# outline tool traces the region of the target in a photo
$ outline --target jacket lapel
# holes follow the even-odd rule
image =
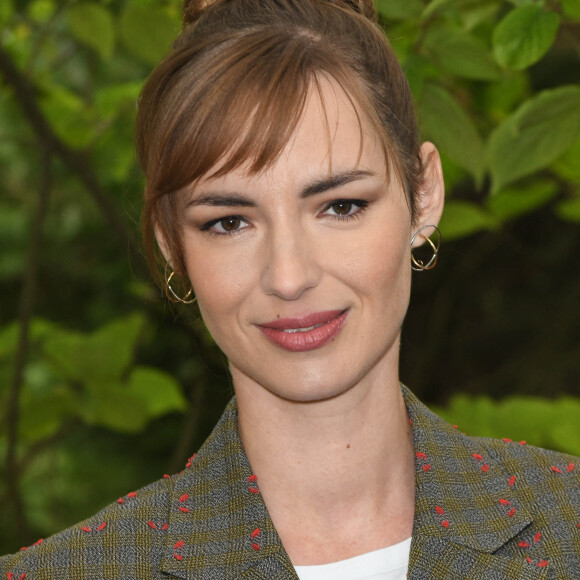
[[[524,556],[517,557],[505,547],[532,524],[532,519],[510,486],[510,476],[494,458],[478,444],[477,440],[467,437],[428,409],[403,385],[403,392],[412,425],[416,465],[416,490],[414,527],[410,558],[409,578],[468,578],[473,579],[512,578],[533,579],[545,577],[546,570],[530,564]]]
[[[185,471],[174,477],[165,551],[161,564],[162,571],[175,577],[190,580],[225,580],[237,578],[259,579],[264,578],[280,579],[298,578],[270,518],[240,440],[237,427],[237,407],[234,399],[230,403],[210,436],[194,458],[189,461]]]

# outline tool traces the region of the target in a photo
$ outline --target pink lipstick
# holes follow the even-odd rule
[[[348,310],[334,310],[309,314],[303,317],[280,319],[263,324],[258,326],[267,338],[277,346],[292,352],[302,352],[318,349],[337,336],[348,316]]]

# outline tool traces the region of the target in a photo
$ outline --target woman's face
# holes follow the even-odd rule
[[[205,324],[229,360],[236,389],[263,389],[291,401],[312,401],[334,397],[373,377],[396,371],[400,330],[409,301],[411,218],[403,189],[394,175],[387,176],[383,150],[371,130],[363,123],[364,145],[359,159],[360,124],[350,102],[337,86],[328,81],[322,86],[328,126],[317,92],[312,92],[294,137],[273,166],[259,175],[249,175],[241,168],[222,177],[200,181],[189,195],[184,215],[184,244],[186,265]]]

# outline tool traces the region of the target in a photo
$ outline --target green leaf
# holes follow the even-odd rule
[[[498,221],[492,214],[486,211],[479,206],[469,202],[461,201],[450,201],[446,204],[441,221],[439,225],[443,238],[447,240],[458,239],[482,231],[494,229],[498,226]]]
[[[442,68],[454,74],[467,78],[482,80],[496,80],[499,76],[500,70],[485,45],[482,41],[460,30],[451,28],[434,28],[425,36],[423,47]]]
[[[540,181],[529,185],[528,187],[510,188],[503,190],[487,199],[487,208],[497,216],[500,220],[505,220],[523,215],[529,213],[542,206],[557,195],[559,189],[557,184],[552,181]]]
[[[68,330],[62,329],[54,333],[47,341],[44,347],[46,355],[56,371],[69,380],[82,384],[105,384],[111,381],[120,380],[132,361],[134,349],[138,338],[143,328],[144,320],[141,314],[135,314],[130,316],[117,319],[105,325],[91,335],[86,335]]]
[[[498,24],[493,35],[493,49],[496,60],[504,67],[519,70],[526,68],[541,59],[551,47],[556,37],[560,22],[560,16],[552,11],[547,11],[540,6],[534,5],[526,5],[514,9]]]
[[[573,199],[564,201],[558,204],[555,209],[555,213],[563,220],[571,222],[580,224],[580,191],[579,195]]]
[[[92,385],[87,395],[79,404],[83,419],[88,424],[100,426],[119,432],[130,433],[137,433],[145,427],[149,418],[146,405],[136,394],[131,392],[121,383],[113,382]]]
[[[98,53],[105,59],[109,59],[113,55],[115,40],[115,35],[113,19],[109,11],[100,4],[92,3],[82,3],[78,4],[73,4],[68,11],[68,18],[72,34],[77,40]]]
[[[71,415],[75,409],[70,394],[64,388],[57,388],[52,392],[32,395],[25,392],[22,398],[19,425],[20,438],[30,444],[49,437],[57,433],[66,417]]]
[[[381,16],[387,19],[400,20],[406,20],[418,18],[420,17],[425,7],[424,3],[420,0],[376,0],[375,3],[377,9]]]
[[[461,106],[447,91],[440,87],[432,84],[425,84],[419,105],[419,117],[424,137],[433,140],[436,145],[457,163],[469,171],[475,178],[478,183],[482,180],[485,169],[485,158],[483,142],[473,122]]]
[[[510,113],[525,100],[530,93],[529,80],[528,76],[525,72],[517,71],[506,71],[503,75],[501,81],[496,83],[490,83],[482,89],[483,102],[486,111],[492,122],[498,123],[505,120]]]
[[[121,16],[120,25],[121,37],[127,49],[136,57],[151,65],[156,65],[166,54],[179,31],[179,21],[173,18],[159,4],[140,0],[134,0],[126,6]]]
[[[544,91],[525,103],[492,133],[488,146],[488,155],[493,181],[493,191],[497,192],[510,182],[548,166],[565,152],[580,134],[580,86],[565,86],[557,89]]]
[[[149,418],[155,418],[171,412],[182,412],[186,410],[187,404],[179,385],[175,379],[169,375],[157,369],[140,366],[135,369],[130,376],[126,391],[136,396],[144,405]]]
[[[580,136],[566,151],[563,156],[558,159],[551,168],[554,173],[563,179],[576,184],[580,184]]]
[[[567,18],[573,20],[580,20],[580,0],[562,0],[562,7],[563,15]]]

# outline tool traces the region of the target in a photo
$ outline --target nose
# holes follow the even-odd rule
[[[301,297],[305,291],[316,286],[320,280],[322,271],[317,261],[318,252],[315,246],[301,230],[290,231],[286,230],[274,234],[265,242],[267,245],[261,279],[262,286],[267,295],[275,295],[284,300],[295,300]]]

